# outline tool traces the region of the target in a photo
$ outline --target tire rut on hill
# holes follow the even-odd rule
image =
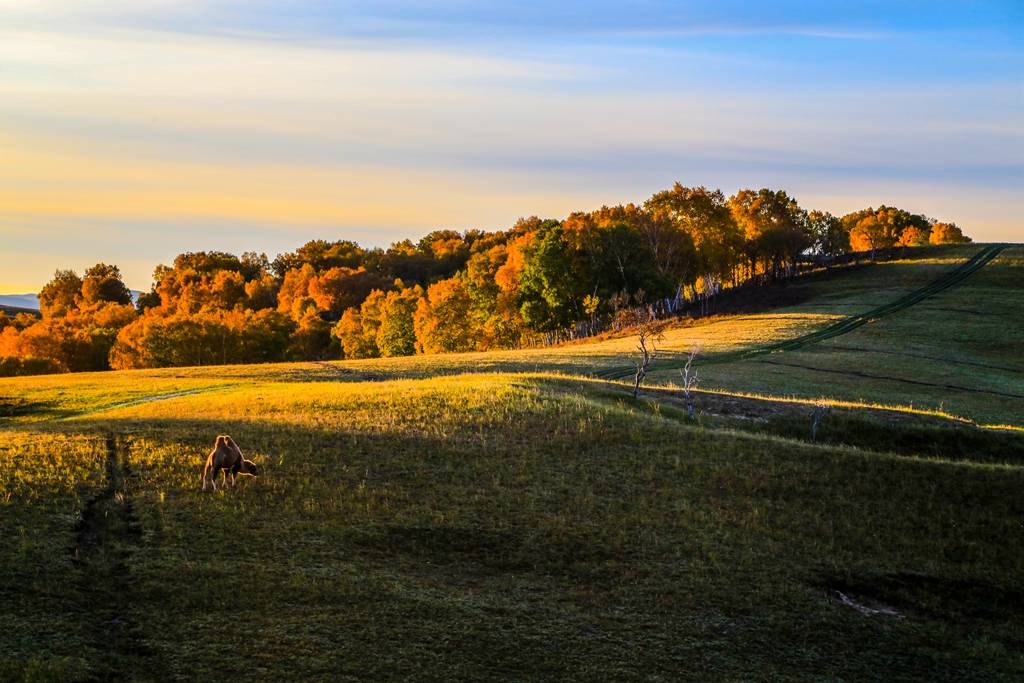
[[[106,457],[104,486],[86,502],[75,530],[75,542],[71,552],[72,561],[78,571],[79,586],[84,611],[91,615],[94,626],[95,648],[101,654],[91,681],[147,680],[152,675],[152,652],[146,645],[132,614],[134,583],[129,564],[130,557],[141,541],[141,528],[135,516],[129,493],[128,483],[132,475],[125,450],[114,435],[108,435],[105,440]]]
[[[875,379],[919,386],[933,387],[956,392],[962,392],[991,395],[1005,398],[1024,399],[1024,395],[1014,393],[995,390],[971,388],[953,384],[930,382],[871,373],[855,370],[843,370],[810,366],[802,364],[763,359],[759,359],[757,362],[818,372],[871,379]]]
[[[717,354],[696,360],[693,365],[703,365],[733,362],[768,354],[795,350],[849,333],[866,324],[904,310],[922,301],[959,284],[993,260],[1005,249],[1007,245],[992,245],[984,248],[963,264],[930,282],[924,286],[890,302],[860,314],[850,316],[813,332],[790,339],[736,351]],[[624,366],[597,373],[596,377],[612,380],[625,378],[634,374],[634,368]],[[659,369],[678,369],[684,366],[686,360],[672,359],[659,364]]]
[[[178,391],[142,396],[112,404],[78,411],[73,411],[68,414],[51,416],[38,421],[41,422],[70,420],[119,409],[202,394],[219,392],[238,386],[233,383]]]

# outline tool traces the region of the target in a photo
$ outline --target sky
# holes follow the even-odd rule
[[[521,216],[563,217],[572,211],[644,199],[676,182],[735,190],[744,187],[785,189],[805,207],[841,213],[885,203],[960,225],[978,241],[1024,241],[1018,206],[1024,194],[1024,1],[1009,1],[652,2],[536,2],[233,0],[0,0],[0,293],[37,292],[58,267],[82,270],[98,261],[119,264],[130,288],[149,289],[153,268],[188,250],[285,252],[311,239],[352,239],[373,247],[440,229],[505,229]]]

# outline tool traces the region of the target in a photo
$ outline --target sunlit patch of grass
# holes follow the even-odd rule
[[[103,444],[95,438],[74,434],[52,433],[46,434],[18,431],[4,431],[0,446],[0,489],[7,501],[29,502],[38,496],[50,501],[56,500],[73,501],[77,500],[80,488],[95,483],[98,465],[102,464],[104,455]]]
[[[27,423],[55,419],[68,419],[84,413],[92,413],[127,405],[190,393],[215,390],[232,385],[194,371],[188,372],[167,373],[127,372],[87,373],[8,378],[0,381],[0,409],[6,400],[18,399],[24,407],[8,416],[0,415],[0,426],[4,420],[16,423]]]
[[[982,424],[978,426],[985,429],[997,431],[1024,432],[1024,427],[1015,425],[995,424]]]

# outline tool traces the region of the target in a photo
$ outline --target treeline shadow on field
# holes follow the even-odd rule
[[[312,612],[329,596],[350,613],[354,605],[373,604],[362,628],[381,622],[395,626],[394,643],[410,637],[410,605],[424,595],[445,597],[452,625],[460,629],[479,616],[489,635],[508,623],[508,614],[523,616],[513,652],[486,655],[510,666],[545,652],[550,640],[538,626],[554,616],[562,620],[560,628],[596,658],[608,652],[608,642],[637,643],[623,649],[625,658],[644,648],[659,654],[679,641],[679,633],[714,637],[715,651],[752,653],[805,646],[811,633],[844,657],[862,656],[863,648],[892,657],[897,651],[890,625],[872,630],[846,619],[846,609],[827,600],[827,590],[844,590],[856,597],[875,595],[929,621],[943,622],[927,633],[943,633],[963,608],[945,593],[960,588],[991,604],[1017,600],[1017,579],[1007,576],[1005,587],[986,585],[967,577],[923,576],[923,588],[882,587],[876,591],[866,574],[842,584],[836,576],[812,586],[804,561],[815,550],[799,545],[763,550],[771,566],[750,575],[724,561],[711,575],[701,565],[701,534],[715,528],[707,521],[679,527],[674,497],[652,489],[613,447],[592,458],[588,443],[572,449],[573,434],[531,434],[530,447],[549,449],[546,457],[529,461],[529,451],[513,452],[499,433],[483,444],[472,429],[448,439],[409,433],[370,433],[306,424],[175,418],[105,420],[98,416],[59,426],[102,439],[113,432],[131,455],[131,479],[123,488],[125,497],[148,496],[134,507],[145,530],[131,541],[139,558],[153,557],[152,547],[166,548],[170,564],[187,545],[191,575],[211,578],[205,592],[220,587],[217,581],[253,561],[284,565],[261,574],[259,588],[276,587],[281,595],[266,591],[266,624],[278,624],[274,608],[308,602]],[[217,434],[230,433],[248,456],[256,455],[265,467],[263,477],[231,492],[203,493],[198,489],[203,460]],[[173,568],[163,568],[167,582],[142,587],[129,596],[155,615],[172,605],[188,618],[209,614],[209,606],[186,596]],[[575,475],[603,468],[596,494],[633,503],[636,497],[657,501],[649,516],[624,522],[623,509],[604,505],[587,517],[569,510],[576,487],[594,486]],[[870,549],[856,561],[832,562],[832,571],[887,571],[887,553]],[[758,536],[714,535],[715,553],[728,558]],[[1012,616],[999,606],[970,617],[990,633]],[[342,592],[334,571],[352,567],[368,598]],[[167,446],[182,461],[145,462],[144,442]],[[512,457],[523,458],[526,479],[493,479]],[[390,486],[395,504],[362,511],[359,506]],[[164,513],[188,535],[165,534],[156,524]],[[324,510],[326,496],[353,497],[362,485],[362,498]],[[597,381],[588,396],[622,399]],[[579,386],[579,381],[537,379],[546,388]],[[25,426],[41,436],[57,431],[53,424]],[[928,568],[926,557],[903,559],[908,568]],[[592,622],[608,629],[614,640],[585,629]],[[230,572],[205,574],[202,565],[219,563]],[[722,511],[722,503],[693,499],[692,504]],[[130,647],[143,651],[148,623]],[[763,626],[735,627],[752,613]],[[914,671],[915,661],[902,659],[895,672]],[[680,595],[691,588],[701,596],[695,604]],[[860,465],[839,463],[836,478]],[[359,629],[341,632],[348,641],[359,641]],[[86,608],[101,598],[101,591],[86,595]],[[439,602],[421,602],[421,608],[435,611]],[[469,601],[469,594],[487,596],[478,603]],[[789,622],[807,631],[785,631]],[[524,494],[531,506],[515,505]],[[814,605],[809,619],[803,599]],[[103,579],[113,588],[120,576]],[[654,590],[665,602],[649,601]],[[382,615],[377,600],[392,609]],[[912,634],[920,623],[896,634]],[[174,468],[165,475],[153,468]]]
[[[361,487],[371,489],[398,484],[429,497],[448,487],[471,492],[489,477],[490,469],[511,461],[500,447],[502,434],[489,434],[485,445],[475,432],[442,439],[416,434],[379,434],[300,425],[169,418],[118,418],[115,423],[99,417],[61,424],[58,432],[53,424],[33,423],[19,427],[44,439],[48,433],[64,433],[72,424],[77,433],[94,436],[100,446],[113,437],[131,454],[132,479],[126,488],[138,492],[160,488],[172,496],[216,497],[212,491],[201,492],[201,476],[205,460],[218,434],[230,434],[248,458],[255,459],[263,471],[256,480],[243,479],[239,486],[258,496],[279,496],[275,504],[289,503],[309,494],[308,481],[326,497],[335,486],[339,496]],[[383,512],[377,520],[348,528],[333,540],[350,548],[354,556],[372,560],[403,558],[408,567],[456,567],[475,575],[522,571],[603,582],[626,570],[635,556],[627,546],[608,548],[588,533],[555,531],[538,524],[527,514],[507,510],[496,517],[483,499],[470,505],[476,518],[490,518],[494,525],[468,525],[463,522],[402,522]],[[532,472],[534,492],[547,490],[547,481],[558,480],[559,486],[581,466],[578,456],[561,461],[547,459]],[[176,473],[188,472],[186,479],[156,472],[160,464],[146,461],[143,449],[148,441],[187,454],[187,462],[172,463]],[[566,503],[545,496],[546,513],[559,514]],[[310,512],[297,510],[296,519],[309,518]]]
[[[4,426],[6,418],[15,418],[27,416],[47,414],[56,416],[59,412],[54,402],[46,401],[30,400],[17,396],[0,396],[0,426]]]

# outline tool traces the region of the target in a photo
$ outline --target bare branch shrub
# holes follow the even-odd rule
[[[633,397],[638,398],[640,387],[650,366],[658,355],[657,343],[664,337],[660,331],[660,327],[655,317],[649,309],[644,308],[633,311],[629,314],[631,326],[636,327],[638,356],[633,360],[635,371]]]
[[[816,436],[819,428],[824,419],[831,410],[830,406],[821,401],[820,401],[815,404],[811,417],[811,439],[812,441],[816,440]]]
[[[694,391],[699,382],[696,370],[692,365],[699,353],[699,347],[695,347],[689,353],[685,364],[682,370],[680,371],[682,379],[682,388],[688,416],[691,420],[695,418],[694,397]]]

